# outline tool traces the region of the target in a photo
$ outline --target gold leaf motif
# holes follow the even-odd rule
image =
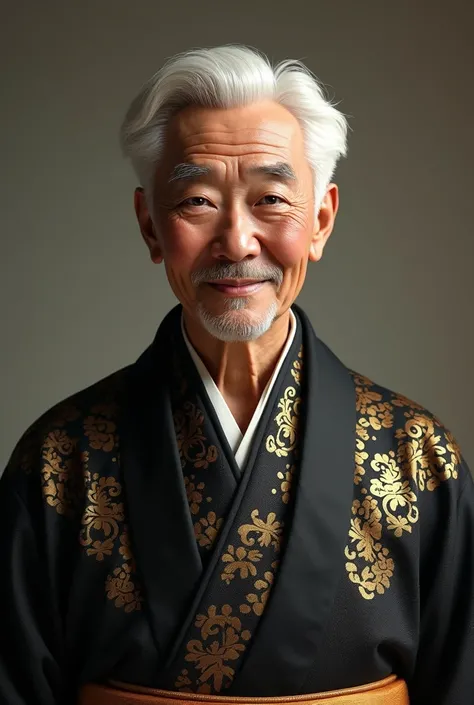
[[[274,419],[278,428],[276,435],[269,435],[266,440],[266,450],[270,453],[274,453],[278,457],[287,457],[289,453],[294,451],[297,445],[298,431],[301,409],[301,397],[297,395],[296,389],[290,386],[285,389],[284,396],[278,401],[278,407],[280,411]],[[297,384],[301,384],[301,378],[303,362],[302,357],[302,347],[297,357],[300,358],[293,363],[291,372]]]
[[[288,504],[290,500],[290,492],[292,484],[296,470],[296,466],[294,463],[293,465],[287,464],[285,473],[281,472],[281,471],[277,473],[277,477],[281,482],[280,487],[282,494],[282,501],[284,504]]]
[[[349,579],[356,585],[364,599],[371,600],[377,594],[382,595],[390,587],[395,565],[383,540],[390,535],[398,539],[412,533],[413,526],[419,519],[418,498],[416,492],[433,491],[444,481],[457,478],[461,454],[453,437],[432,415],[417,404],[402,396],[384,391],[392,397],[387,401],[370,380],[352,372],[356,389],[356,406],[361,415],[357,420],[356,435],[356,464],[354,478],[354,485],[369,485],[360,487],[361,500],[355,499],[352,506],[352,517],[349,530],[349,545],[345,548],[346,566]],[[403,428],[396,428],[393,435],[397,442],[397,449],[371,456],[366,448],[366,442],[377,439],[368,433],[393,428],[395,407],[408,409],[403,413],[406,419]]]
[[[123,608],[126,613],[141,610],[141,604],[143,599],[131,579],[132,567],[130,563],[125,563],[120,567],[115,568],[112,575],[108,577],[105,586],[107,598],[114,601],[116,608]]]
[[[235,548],[233,545],[228,545],[227,552],[222,555],[222,562],[227,563],[221,575],[221,579],[229,585],[238,572],[240,579],[246,579],[251,576],[255,577],[257,574],[257,570],[254,564],[259,562],[262,558],[262,553],[255,549],[248,551],[242,547]]]
[[[102,415],[90,415],[84,419],[84,432],[89,440],[90,447],[96,450],[101,450],[105,452],[111,452],[114,448],[116,444],[115,434],[116,432],[116,423],[108,417],[111,413],[111,409],[107,406],[101,405],[94,408],[98,412],[102,412]]]
[[[228,663],[238,660],[246,648],[245,642],[249,641],[251,635],[249,631],[242,629],[241,619],[232,615],[232,607],[225,604],[219,614],[216,606],[210,606],[206,615],[201,614],[197,615],[195,625],[200,631],[201,639],[193,639],[188,642],[185,660],[193,665],[199,673],[198,682],[201,686],[208,685],[211,692],[219,693],[230,685],[235,675],[235,669]],[[182,671],[175,683],[175,688],[187,690],[191,682],[187,672]]]
[[[82,499],[84,492],[80,467],[76,467],[75,456],[78,441],[62,429],[57,429],[50,432],[43,443],[41,472],[43,485],[43,495],[47,504],[55,509],[58,514],[65,515],[72,515],[78,508]]]
[[[217,519],[217,515],[212,510],[206,516],[199,519],[199,521],[194,524],[194,534],[199,545],[207,549],[211,549],[223,524],[223,518]]]
[[[303,361],[303,347],[302,345],[298,354],[298,360],[295,361],[292,366],[291,373],[297,384],[301,386],[301,380],[303,364],[302,359]]]
[[[246,595],[247,604],[242,604],[239,609],[242,614],[247,614],[251,611],[253,611],[255,615],[260,616],[262,615],[269,597],[274,581],[274,573],[271,571],[265,571],[264,575],[264,579],[259,579],[255,581],[254,586],[259,593],[250,593]]]
[[[424,411],[423,407],[403,395],[398,394],[394,394],[391,401],[392,405],[398,407],[408,407],[413,410]]]
[[[289,453],[295,449],[297,442],[297,436],[300,412],[301,398],[296,395],[296,391],[294,387],[288,387],[285,391],[283,398],[278,403],[278,407],[280,411],[275,418],[278,429],[276,436],[272,435],[268,436],[266,442],[266,448],[269,453],[274,453],[279,457],[287,457]]]
[[[370,490],[372,495],[383,499],[383,508],[386,517],[388,529],[394,531],[394,535],[398,538],[406,531],[411,534],[413,524],[418,521],[418,509],[415,505],[417,498],[411,487],[409,480],[403,480],[401,471],[396,462],[394,452],[390,450],[390,454],[376,454],[371,463],[372,469],[381,475],[378,479],[371,479]]]
[[[261,517],[258,509],[251,510],[247,523],[231,527],[231,537],[219,557],[220,581],[209,592],[208,600],[215,605],[201,607],[194,623],[194,628],[186,639],[186,651],[181,657],[188,666],[182,669],[182,661],[174,680],[174,687],[181,692],[206,693],[215,694],[225,690],[232,683],[245,647],[267,604],[278,562],[274,559],[280,549],[284,528],[283,519],[286,515],[297,466],[299,436],[297,424],[300,412],[300,402],[295,386],[301,383],[302,363],[302,350],[294,363],[291,372],[296,385],[286,387],[275,417],[276,431],[267,441],[267,446],[275,455],[273,463],[281,492],[279,497],[277,489],[269,487],[270,493],[265,514]],[[216,512],[204,510],[208,513],[193,524],[198,544],[207,548],[215,543],[216,532],[220,527]],[[230,605],[216,607],[214,592],[228,589],[222,584],[231,585],[234,603],[238,606],[235,616]],[[190,497],[202,511],[204,486],[199,490],[194,476],[190,475],[186,483]],[[183,416],[176,418],[178,430],[183,428]],[[198,416],[195,426],[199,426],[202,420]],[[287,456],[288,460],[277,460]],[[202,496],[191,496],[194,492]]]
[[[350,562],[346,563],[346,569],[352,582],[357,585],[360,593],[364,599],[373,600],[375,593],[382,594],[390,587],[390,579],[393,575],[394,567],[393,559],[388,558],[389,553],[387,548],[383,548],[375,557],[374,561],[370,566],[366,566],[359,575],[357,564]],[[352,562],[356,557],[356,554],[346,547],[345,552],[346,557]]]
[[[239,527],[238,532],[244,545],[252,547],[255,543],[255,538],[249,535],[254,533],[258,535],[257,541],[261,547],[267,547],[271,545],[279,552],[282,533],[283,524],[276,520],[276,513],[270,512],[265,520],[259,518],[259,510],[255,509],[251,513],[252,524],[245,524]]]
[[[205,483],[201,482],[196,484],[192,481],[196,478],[192,475],[189,477],[185,477],[184,481],[186,492],[191,514],[195,515],[198,514],[200,506],[203,500],[203,491],[205,487]]]
[[[108,576],[105,585],[106,595],[119,607],[124,607],[126,612],[139,609],[142,598],[132,579],[135,569],[127,528],[124,522],[123,504],[120,500],[122,488],[116,477],[89,472],[89,461],[100,452],[111,453],[115,450],[115,456],[108,456],[107,463],[114,463],[117,469],[119,464],[118,438],[115,420],[118,411],[115,399],[117,390],[121,389],[122,374],[118,373],[106,381],[96,390],[106,402],[91,406],[86,414],[82,424],[84,433],[88,440],[88,446],[85,450],[80,447],[81,438],[73,436],[66,425],[78,421],[84,414],[71,402],[65,402],[52,411],[53,429],[45,437],[42,444],[42,465],[41,470],[45,502],[59,514],[77,516],[81,523],[79,541],[87,555],[100,562],[113,555],[118,541],[120,545],[118,551],[124,562]],[[102,456],[99,461],[99,467],[105,463]]]
[[[91,556],[95,555],[98,560],[103,560],[105,555],[111,555],[114,543],[119,534],[119,523],[124,521],[123,506],[121,502],[113,502],[112,500],[121,494],[121,485],[112,477],[101,477],[96,473],[90,479],[90,473],[86,471],[85,476],[86,481],[89,486],[86,496],[88,501],[85,507],[81,522],[83,526],[80,535],[80,542],[82,546],[87,547],[87,554]],[[94,540],[93,536],[96,532],[104,536],[106,540]]]
[[[397,458],[406,475],[414,480],[420,491],[433,491],[443,482],[451,478],[458,479],[458,468],[461,458],[460,450],[452,434],[439,424],[435,424],[434,420],[426,415],[418,413],[406,413],[407,420],[403,429],[399,429],[397,435],[399,442]]]
[[[217,460],[218,452],[216,445],[207,445],[207,440],[203,433],[202,427],[204,423],[204,414],[197,406],[189,401],[186,401],[181,409],[177,411],[173,414],[176,438],[182,467],[189,463],[194,467],[207,469],[209,465]]]

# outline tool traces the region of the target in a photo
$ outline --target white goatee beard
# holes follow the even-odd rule
[[[206,310],[202,303],[198,303],[197,310],[200,321],[207,332],[214,337],[224,342],[249,342],[257,339],[269,330],[277,315],[278,305],[276,301],[271,304],[265,313],[258,318],[251,313],[235,315],[234,311],[243,310],[248,304],[248,298],[230,298],[226,303],[227,312],[219,315],[213,315]]]

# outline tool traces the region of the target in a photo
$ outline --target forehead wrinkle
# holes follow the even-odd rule
[[[220,144],[205,144],[200,147],[195,146],[185,149],[183,153],[186,158],[190,159],[194,155],[217,159],[224,157],[249,157],[261,155],[274,155],[279,161],[283,161],[282,155],[288,160],[289,154],[288,146],[282,147],[280,151],[276,151],[275,145],[218,145]]]
[[[294,134],[285,134],[258,129],[243,128],[239,130],[234,129],[221,131],[213,130],[185,135],[180,135],[184,148],[189,148],[200,144],[229,145],[229,138],[238,137],[236,141],[239,144],[257,145],[279,147],[285,146],[292,142],[295,136]],[[246,135],[238,135],[243,131]]]

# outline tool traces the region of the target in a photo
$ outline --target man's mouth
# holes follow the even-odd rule
[[[246,296],[255,293],[263,287],[269,280],[241,279],[221,279],[219,280],[206,282],[207,284],[217,291],[224,294],[234,296]]]

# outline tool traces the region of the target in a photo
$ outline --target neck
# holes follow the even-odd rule
[[[245,432],[262,394],[270,378],[287,339],[290,325],[290,312],[286,311],[274,321],[269,331],[254,341],[229,343],[217,339],[204,330],[200,324],[184,311],[184,322],[189,340],[203,361],[242,431]]]

